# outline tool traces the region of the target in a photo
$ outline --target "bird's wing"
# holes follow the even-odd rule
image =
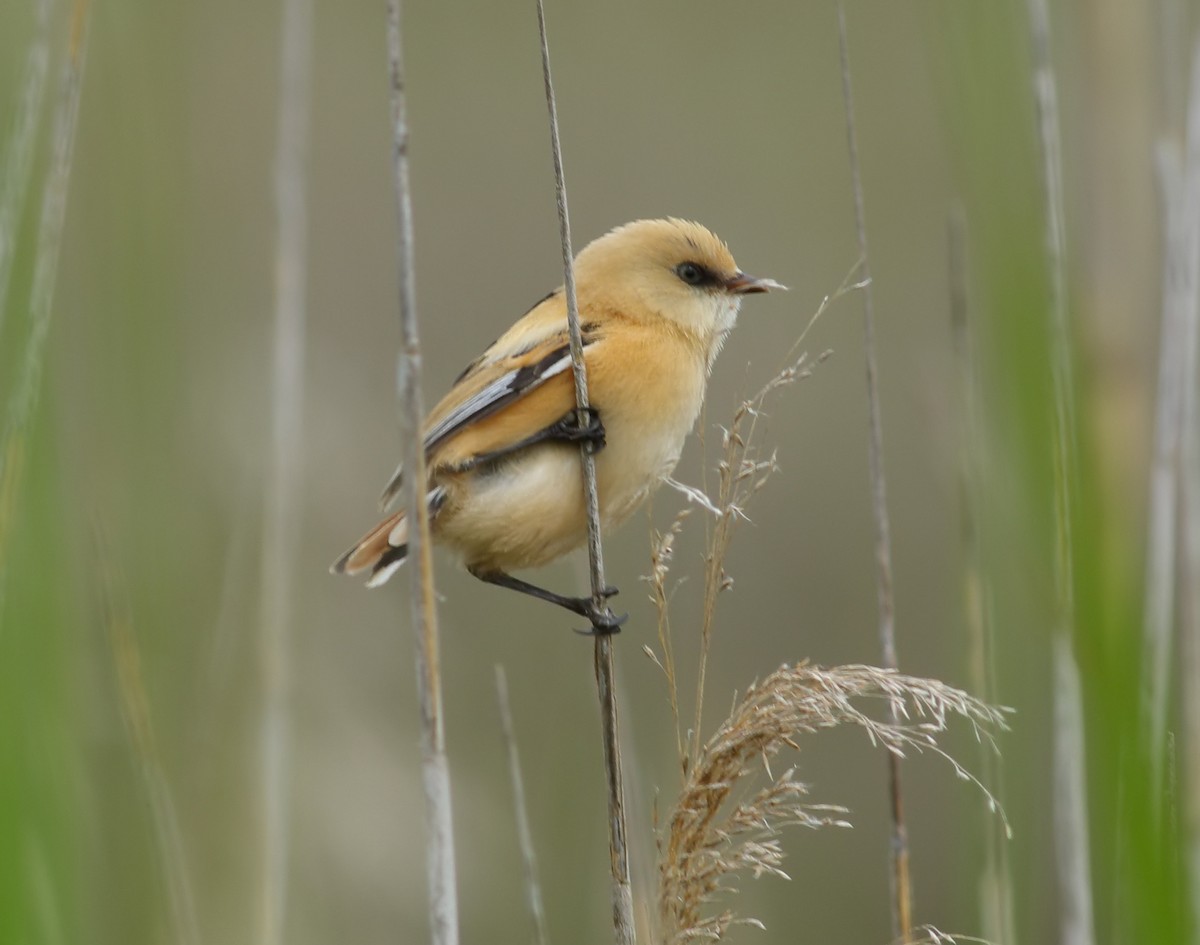
[[[446,396],[431,410],[424,427],[424,447],[429,467],[455,468],[467,465],[474,457],[502,450],[540,432],[563,417],[575,404],[568,336],[560,293],[552,293],[535,306],[462,373]],[[380,499],[386,508],[398,493],[403,471],[398,469]],[[584,348],[599,341],[599,334],[593,325],[584,325]]]
[[[565,331],[561,335],[550,338],[527,353],[496,365],[495,370],[501,373],[443,415],[432,415],[426,430],[426,454],[431,467],[453,468],[466,466],[478,457],[506,450],[545,430],[568,414],[576,406],[568,336]],[[585,352],[599,341],[596,335],[591,333],[584,337]]]

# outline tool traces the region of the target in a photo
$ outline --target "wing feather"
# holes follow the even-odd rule
[[[565,324],[547,311],[557,299],[552,293],[472,364],[431,412],[425,423],[424,446],[429,466],[452,467],[468,463],[473,456],[502,449],[533,434],[561,418],[574,405],[569,339]],[[399,467],[381,496],[381,504],[385,509],[398,494],[403,475]],[[584,325],[584,349],[600,339],[593,325]]]

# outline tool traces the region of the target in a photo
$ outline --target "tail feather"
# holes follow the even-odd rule
[[[386,582],[405,562],[409,547],[405,544],[400,546],[387,548],[372,567],[372,574],[367,583],[368,587],[372,588],[380,586]]]
[[[402,510],[382,520],[341,556],[331,567],[331,572],[353,575],[370,570],[371,576],[367,583],[369,587],[377,587],[386,582],[405,561],[408,550],[408,526],[406,512]],[[429,492],[426,498],[431,516],[435,515],[445,499],[445,491],[437,486]]]
[[[383,520],[374,527],[341,556],[331,568],[332,572],[353,575],[374,567],[387,553],[398,550],[396,546],[406,549],[406,513],[401,511]],[[394,532],[402,539],[395,545],[389,540]]]

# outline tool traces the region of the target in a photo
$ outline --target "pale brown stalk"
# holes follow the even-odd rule
[[[812,370],[807,352],[796,355],[811,328],[833,302],[848,292],[862,288],[864,283],[851,281],[857,273],[857,266],[833,293],[824,298],[785,357],[787,363],[752,397],[742,402],[735,411],[728,428],[721,427],[721,454],[716,466],[717,491],[714,499],[702,491],[668,479],[669,484],[712,515],[706,518],[706,542],[700,642],[692,739],[687,753],[680,756],[681,765],[687,770],[689,758],[698,752],[701,738],[708,659],[715,627],[716,607],[720,594],[733,586],[733,578],[724,570],[724,562],[738,522],[747,518],[745,505],[777,469],[774,451],[769,456],[757,445],[756,436],[765,403],[775,391],[810,376]],[[669,676],[674,676],[673,658],[668,648],[663,649],[663,665]],[[659,626],[670,630],[664,611],[659,606]],[[827,350],[818,357],[816,363],[822,363],[832,352]]]
[[[616,945],[632,945],[636,937],[634,922],[624,799],[612,636],[596,627],[594,648],[594,668],[600,706],[609,828],[612,909]],[[588,402],[588,391],[574,278],[568,207],[555,97],[552,80],[543,0],[536,1],[545,91],[548,110],[564,273],[571,355],[580,425],[584,425]],[[592,447],[586,442],[581,447],[581,464],[588,524],[588,550],[593,604],[599,613],[607,606],[602,591],[605,586],[597,488]]]
[[[690,505],[679,512],[666,532],[651,531],[651,572],[641,578],[652,586],[650,599],[656,610],[660,654],[645,645],[642,650],[664,672],[675,725],[678,757],[682,773],[686,776],[693,757],[698,753],[701,738],[707,662],[715,629],[716,605],[720,594],[734,585],[723,565],[738,522],[747,519],[747,504],[778,469],[774,452],[766,455],[757,441],[760,420],[765,416],[764,409],[771,395],[795,382],[810,377],[813,367],[806,351],[768,380],[756,394],[739,404],[727,427],[721,427],[721,454],[715,466],[717,489],[715,497],[669,478],[666,483],[686,497]],[[683,527],[684,518],[698,505],[705,513],[706,526],[700,643],[694,713],[690,740],[682,732],[678,680],[671,630],[667,581],[673,558],[675,542]],[[848,292],[862,287],[862,283],[851,283],[852,271],[834,293],[825,297],[786,356],[793,358],[810,330],[832,302]],[[833,352],[825,350],[814,363],[823,363]]]
[[[545,914],[537,868],[536,858],[525,795],[524,782],[511,712],[506,674],[502,665],[498,664],[494,667],[497,699],[503,737],[507,753],[519,847],[521,852],[527,901],[534,928],[534,945],[548,945]]]
[[[418,697],[420,712],[422,778],[426,808],[427,836],[426,850],[431,938],[432,945],[457,945],[459,934],[450,783],[445,743],[436,598],[434,587],[428,509],[425,499],[426,472],[420,425],[424,414],[420,381],[422,366],[416,306],[412,211],[408,159],[409,135],[403,53],[400,0],[388,0],[388,44],[397,220],[397,261],[399,270],[401,347],[396,376],[403,428],[404,490],[408,524],[408,560],[410,564],[412,626],[415,640]]]
[[[686,776],[688,765],[688,750],[681,726],[678,680],[670,625],[669,606],[672,593],[667,587],[667,581],[674,555],[675,543],[691,510],[684,507],[675,517],[665,533],[651,529],[651,571],[641,579],[651,586],[650,599],[655,608],[658,640],[662,655],[661,659],[649,646],[643,646],[643,651],[664,673],[672,715],[678,757],[682,772]]]
[[[895,617],[890,527],[887,506],[883,456],[882,425],[874,335],[874,311],[864,206],[864,192],[859,161],[853,95],[844,8],[838,3],[839,40],[843,93],[846,116],[847,140],[854,198],[856,231],[864,286],[864,340],[868,410],[868,452],[873,514],[876,530],[875,552],[880,643],[884,668],[894,669],[898,666],[895,638]],[[892,828],[891,845],[891,882],[893,898],[893,932],[906,942],[912,937],[913,913],[908,843],[899,755],[890,752],[887,757]]]
[[[271,430],[261,551],[260,658],[263,691],[260,724],[260,812],[262,827],[257,941],[265,945],[279,945],[285,940],[290,832],[290,679],[293,578],[300,512],[306,299],[307,217],[305,205],[312,20],[312,0],[283,0],[279,104],[274,180],[276,219],[275,306],[272,349]]]

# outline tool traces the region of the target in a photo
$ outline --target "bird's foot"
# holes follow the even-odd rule
[[[593,452],[599,452],[606,444],[606,432],[599,413],[595,408],[589,407],[584,410],[584,422],[580,424],[579,410],[571,410],[551,427],[551,434],[554,438],[569,442],[588,442]]]
[[[607,605],[608,599],[619,594],[619,588],[608,584],[598,592],[605,604],[598,608],[592,598],[575,598],[576,612],[585,617],[591,622],[591,628],[584,630],[576,630],[579,634],[595,636],[615,634],[628,619],[629,614],[616,615]]]
[[[590,609],[584,616],[590,620],[591,626],[585,629],[576,629],[576,633],[586,636],[606,636],[619,633],[621,626],[630,618],[628,613],[619,615],[615,614],[610,608],[606,607],[602,610]]]

